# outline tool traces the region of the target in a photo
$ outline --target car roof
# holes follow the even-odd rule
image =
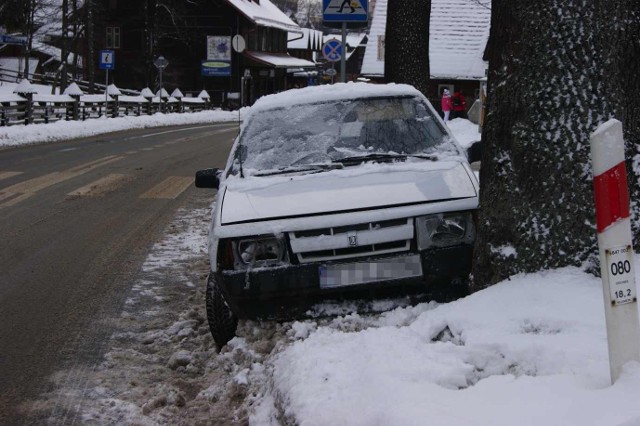
[[[421,93],[412,86],[403,84],[374,84],[355,82],[339,83],[328,85],[312,86],[300,89],[293,89],[275,94],[262,97],[256,101],[251,108],[251,112],[262,110],[268,110],[299,105],[326,102],[345,100],[361,98],[386,97],[415,96],[424,97]]]

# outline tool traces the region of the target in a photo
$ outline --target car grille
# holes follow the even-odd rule
[[[300,263],[346,259],[409,251],[414,232],[413,220],[409,218],[357,224],[346,226],[300,231],[289,233],[292,251],[297,256]]]

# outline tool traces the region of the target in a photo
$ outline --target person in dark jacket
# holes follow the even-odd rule
[[[452,97],[452,104],[453,118],[466,118],[466,101],[459,88],[454,93]]]

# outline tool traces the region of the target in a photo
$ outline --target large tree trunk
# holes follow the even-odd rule
[[[640,251],[640,104],[637,99],[640,92],[640,79],[637,74],[640,67],[640,2],[636,0],[619,0],[612,3],[605,0],[597,1],[599,18],[604,26],[603,36],[599,37],[603,59],[606,69],[604,74],[608,94],[612,96],[617,103],[616,116],[623,123],[626,146],[627,169],[629,178],[629,185],[632,210],[632,227],[634,235],[634,244],[636,251]]]
[[[392,0],[388,2],[385,42],[385,82],[404,83],[412,85],[427,96],[430,76],[429,59],[429,32],[431,5],[431,0],[424,0],[402,1]]]
[[[484,145],[480,183],[481,209],[473,272],[475,288],[481,288],[520,272],[528,272],[569,265],[582,266],[596,272],[597,252],[589,140],[589,135],[599,124],[612,117],[616,106],[615,95],[608,93],[597,39],[599,18],[595,13],[595,2],[584,0],[493,0],[492,25],[489,49],[490,60],[488,114],[483,136]]]
[[[481,211],[474,269],[474,284],[478,289],[517,273],[568,265],[580,266],[597,273],[597,252],[589,142],[589,134],[610,117],[620,119],[624,125],[632,209],[635,247],[639,246],[640,176],[640,106],[637,101],[640,85],[637,73],[640,60],[640,1],[624,0],[616,2],[575,0],[531,1],[493,0],[492,29],[489,48],[490,64],[488,118],[483,137],[484,148],[481,175]]]

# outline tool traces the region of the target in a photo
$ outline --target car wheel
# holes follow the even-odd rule
[[[215,273],[210,273],[207,281],[206,302],[207,317],[210,330],[219,352],[234,336],[237,328],[238,320],[231,310],[226,300]]]

